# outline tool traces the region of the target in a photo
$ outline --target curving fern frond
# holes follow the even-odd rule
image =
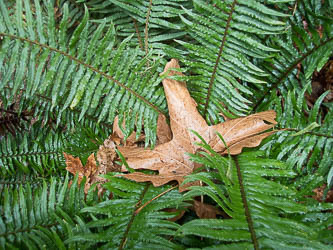
[[[124,115],[126,112],[134,121],[127,122],[133,127],[128,127],[129,132],[134,129],[134,125],[144,123],[146,132],[146,144],[154,144],[157,114],[166,112],[166,104],[162,89],[158,84],[160,80],[156,71],[158,60],[146,70],[146,63],[149,58],[149,54],[144,58],[138,57],[138,49],[126,48],[131,36],[119,43],[115,42],[115,31],[113,26],[106,28],[105,22],[101,23],[94,31],[90,33],[87,8],[83,18],[71,36],[67,37],[67,29],[69,14],[67,5],[64,5],[63,16],[57,31],[54,16],[54,10],[50,1],[47,5],[47,14],[45,18],[38,0],[34,2],[34,8],[25,0],[23,9],[22,1],[17,1],[15,12],[12,16],[7,9],[5,3],[1,2],[0,29],[0,36],[2,36],[0,60],[1,69],[1,82],[0,87],[3,99],[8,99],[4,105],[10,105],[13,101],[14,93],[22,92],[21,103],[21,108],[34,111],[39,118],[47,119],[51,114],[56,115],[58,122],[67,123],[68,113],[79,112],[79,121],[88,117],[93,117],[99,122],[105,122],[111,124],[116,114]],[[37,105],[42,98],[45,103]]]
[[[329,235],[333,235],[327,228],[313,219],[311,224],[307,222],[305,214],[312,211],[316,211],[317,219],[321,210],[332,209],[331,205],[314,204],[307,206],[296,202],[296,190],[281,184],[277,181],[296,176],[282,162],[262,157],[263,152],[244,153],[237,157],[229,158],[218,155],[207,145],[202,145],[210,153],[206,152],[193,156],[193,160],[206,166],[208,171],[190,175],[186,178],[186,182],[199,181],[206,184],[205,186],[196,186],[190,187],[191,191],[185,194],[184,199],[200,195],[207,195],[230,217],[223,219],[197,219],[184,224],[178,231],[178,236],[183,237],[191,235],[207,238],[207,242],[212,245],[206,249],[297,249],[305,248],[320,249],[328,249],[332,248],[324,244],[328,241],[322,239],[321,235],[325,232]],[[326,214],[320,218],[329,224],[333,222],[333,215]],[[333,244],[332,239],[328,243]]]
[[[267,34],[276,34],[284,31],[285,27],[283,22],[279,21],[277,17],[283,17],[287,15],[271,9],[256,1],[211,1],[207,2],[199,0],[194,0],[194,10],[189,10],[185,9],[186,15],[182,15],[182,20],[187,27],[188,33],[196,43],[179,41],[187,50],[186,54],[182,55],[181,60],[192,74],[188,79],[188,84],[191,94],[197,101],[199,111],[212,123],[217,123],[221,118],[217,115],[221,112],[230,117],[233,117],[245,114],[250,110],[250,101],[243,97],[245,94],[252,95],[252,90],[244,85],[240,84],[240,80],[255,84],[261,84],[265,83],[263,77],[268,76],[264,71],[251,62],[251,58],[267,58],[271,54],[277,50],[266,45],[258,40],[258,35]]]
[[[99,241],[102,245],[101,249],[181,249],[181,247],[172,242],[172,237],[180,225],[166,219],[172,218],[177,214],[164,211],[162,210],[166,208],[173,208],[184,209],[185,204],[182,203],[182,196],[177,189],[168,192],[154,200],[153,199],[167,191],[170,186],[155,188],[149,184],[135,183],[131,181],[117,178],[107,174],[107,177],[110,181],[103,186],[115,195],[111,200],[107,200],[94,206],[83,208],[81,213],[88,213],[93,214],[96,219],[87,224],[88,228],[96,233],[81,234],[74,236],[66,241],[67,243],[74,242],[90,242],[95,244]]]
[[[298,174],[297,180],[294,184],[299,190],[298,194],[300,198],[305,195],[312,195],[313,190],[327,180],[327,176],[333,162],[333,154],[332,150],[333,142],[333,126],[331,122],[333,115],[332,109],[325,114],[320,109],[323,100],[327,93],[324,93],[316,102],[312,109],[307,108],[305,93],[309,86],[308,85],[303,88],[303,93],[299,93],[298,98],[295,89],[293,92],[289,91],[285,100],[284,106],[281,105],[281,98],[275,97],[275,106],[280,112],[279,116],[281,120],[281,128],[287,128],[288,131],[283,131],[276,133],[271,141],[265,143],[260,149],[266,150],[267,155],[276,159],[284,160],[290,169],[294,169]],[[319,127],[307,132],[296,135],[296,131],[302,131],[312,123],[317,123]],[[285,106],[287,109],[282,111]]]
[[[65,249],[64,240],[80,232],[90,232],[79,213],[80,209],[84,206],[84,198],[83,188],[78,189],[77,184],[77,178],[71,188],[68,188],[68,175],[63,182],[52,178],[48,185],[45,181],[39,188],[32,189],[29,184],[24,187],[14,188],[4,188],[1,193],[0,208],[0,245],[2,249],[11,249],[17,247],[27,249],[39,249],[43,246],[52,249]],[[73,247],[76,245],[73,244],[66,247]],[[80,248],[86,249],[85,245]]]

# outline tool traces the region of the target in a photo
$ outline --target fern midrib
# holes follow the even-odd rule
[[[33,41],[29,39],[15,35],[11,34],[5,33],[0,32],[0,36],[4,36],[19,40],[23,42],[27,42],[49,50],[52,51],[59,53],[73,61],[78,62],[76,63],[80,64],[96,73],[101,75],[106,78],[112,81],[120,87],[131,93],[147,105],[149,106],[157,112],[161,114],[166,115],[163,111],[133,90],[126,86],[122,83],[115,79],[111,76],[88,64],[85,63],[79,59],[75,57],[74,57],[67,53],[55,48],[49,46],[45,44],[42,44],[36,41]]]
[[[310,50],[302,56],[283,73],[277,80],[269,89],[265,91],[261,98],[258,100],[253,108],[253,111],[257,111],[256,110],[261,102],[262,102],[267,94],[279,86],[283,80],[287,77],[292,70],[296,68],[298,64],[305,60],[305,59],[313,53],[318,49],[325,45],[329,42],[333,40],[333,37],[332,37]]]
[[[147,12],[145,26],[145,52],[147,56],[148,53],[148,35],[149,19],[150,15],[152,6],[152,0],[149,1],[149,6]]]
[[[238,161],[237,156],[233,156],[234,161],[236,166],[238,179],[240,187],[240,191],[243,204],[245,213],[245,215],[249,229],[251,236],[252,241],[254,249],[257,250],[259,249],[259,246],[255,231],[252,218],[251,215],[248,205],[246,197],[245,189],[244,188],[242,175],[240,170],[240,166]]]
[[[134,208],[130,219],[129,223],[128,223],[125,231],[118,249],[120,250],[124,249],[124,248],[126,244],[128,235],[135,218],[136,217],[138,213],[136,212],[139,207],[141,206],[142,202],[143,199],[150,186],[150,185],[148,182],[145,186],[145,187],[140,195],[139,199]]]
[[[144,47],[143,46],[141,37],[139,29],[137,24],[137,20],[133,18],[132,18],[134,25],[134,26],[137,36],[139,44],[141,50],[144,51]]]
[[[329,138],[333,138],[333,135],[328,135],[320,133],[309,131],[304,133],[305,134],[307,134],[316,136]],[[275,129],[289,131],[298,132],[302,131],[302,129],[290,128],[280,128],[278,127]]]
[[[232,3],[230,12],[228,17],[227,22],[224,33],[220,48],[219,47],[219,52],[217,57],[210,80],[206,101],[204,108],[203,116],[205,116],[208,110],[208,106],[210,99],[211,94],[214,83],[215,78],[217,70],[218,65],[220,61],[225,44],[227,36],[228,31],[230,27],[230,24],[232,19],[232,15],[235,9],[235,6],[237,2],[237,0],[233,0],[235,1]]]

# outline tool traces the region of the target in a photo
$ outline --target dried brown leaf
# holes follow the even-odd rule
[[[76,158],[71,155],[64,153],[62,154],[64,155],[66,162],[66,170],[75,175],[78,173],[78,183],[80,183],[85,175],[84,174],[85,170],[84,170],[83,166],[79,157],[76,157]]]
[[[231,154],[239,154],[244,147],[257,147],[263,139],[274,132],[266,132],[276,124],[275,119],[276,115],[274,111],[267,111],[228,121],[209,127],[205,120],[199,113],[196,107],[197,105],[188,92],[185,82],[177,81],[173,79],[167,78],[163,80],[163,85],[169,109],[171,133],[164,117],[159,117],[157,132],[161,142],[152,150],[130,146],[116,146],[132,169],[146,169],[158,171],[158,175],[149,175],[138,172],[121,175],[124,177],[139,182],[151,181],[154,186],[160,186],[174,180],[181,184],[185,176],[193,172],[198,166],[190,160],[188,153],[195,153],[201,148],[196,143],[201,141],[191,130],[196,131],[214,150],[223,154],[227,153],[225,146],[217,135],[217,132],[222,135],[228,147]],[[171,70],[171,68],[179,68],[179,63],[173,59],[166,66],[163,73],[168,73],[168,76],[178,75],[182,75],[180,72]],[[179,185],[181,190],[186,189],[186,186]],[[124,165],[120,171],[126,172]],[[189,183],[187,187],[193,184]]]
[[[157,122],[157,145],[165,143],[171,140],[172,138],[172,133],[170,127],[167,123],[165,115],[159,114]]]
[[[86,165],[85,164],[84,168],[79,157],[76,157],[76,158],[71,155],[64,153],[63,152],[66,162],[66,166],[67,164],[66,170],[73,174],[74,175],[78,174],[78,184],[80,184],[84,176],[86,177],[86,181],[84,189],[84,192],[87,194],[92,184],[97,183],[95,182],[100,183],[105,181],[106,180],[98,175],[101,174],[101,173],[97,167],[96,162],[94,155],[95,154],[92,154],[88,157]],[[97,186],[99,195],[103,192],[103,191],[102,187],[98,184]]]

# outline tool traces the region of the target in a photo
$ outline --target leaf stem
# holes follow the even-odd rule
[[[142,210],[142,209],[148,205],[153,201],[157,199],[170,191],[178,187],[180,185],[176,185],[172,187],[159,194],[150,200],[148,201],[134,212],[137,214]]]
[[[139,198],[139,200],[135,206],[135,210],[133,212],[130,220],[128,224],[124,234],[121,242],[119,246],[118,250],[120,250],[124,249],[127,239],[130,229],[134,221],[136,215],[137,215],[136,211],[139,206],[140,206],[145,195],[148,190],[148,189],[150,185],[151,184],[147,183],[141,194]]]
[[[149,5],[146,17],[145,28],[145,52],[147,56],[148,53],[148,33],[149,19],[152,6],[152,0],[150,0],[149,3]]]
[[[250,211],[248,205],[244,188],[242,175],[240,170],[240,166],[238,162],[238,160],[236,156],[233,156],[234,161],[235,161],[237,172],[240,188],[241,195],[244,208],[245,212],[246,219],[248,223],[249,230],[251,235],[252,242],[254,246],[254,249],[257,250],[259,249],[259,246],[254,227]]]
[[[137,35],[140,48],[142,51],[144,50],[141,37],[140,34],[139,28],[138,27],[137,22],[134,18],[132,19],[134,24],[135,30]]]
[[[333,135],[328,135],[320,133],[312,132],[313,131],[309,131],[304,133],[305,134],[310,134],[312,135],[325,137],[329,138],[333,138]],[[289,131],[300,132],[301,130],[293,128],[281,128],[278,130],[285,131]]]
[[[206,101],[204,108],[203,116],[205,116],[207,112],[208,108],[208,106],[212,90],[216,74],[218,65],[221,58],[224,47],[226,42],[226,38],[228,34],[228,29],[229,31],[231,21],[232,19],[232,15],[235,9],[235,6],[237,2],[237,0],[234,0],[234,1],[232,4],[230,12],[228,18],[227,23],[225,28],[223,37],[216,61],[213,70],[210,80],[207,96]]]

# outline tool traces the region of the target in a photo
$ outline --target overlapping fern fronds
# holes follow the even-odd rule
[[[333,18],[324,17],[324,13],[331,8],[318,1],[297,1],[295,12],[288,22],[289,28],[286,33],[272,38],[268,41],[270,46],[281,51],[276,56],[262,63],[263,66],[269,74],[269,83],[268,88],[261,88],[257,93],[257,99],[254,107],[255,111],[264,110],[272,108],[277,111],[278,115],[279,126],[287,131],[277,133],[274,139],[270,140],[263,148],[274,158],[286,160],[288,165],[299,173],[299,177],[304,176],[296,184],[302,191],[298,194],[301,196],[306,194],[311,195],[312,190],[327,179],[327,175],[332,165],[333,153],[331,149],[333,144],[332,110],[324,102],[324,98],[330,93],[324,89],[313,105],[309,103],[307,96],[312,92],[311,82],[313,81],[312,76],[315,71],[319,72],[333,54]],[[297,131],[301,131],[316,122],[319,126],[308,133],[296,137],[290,136]]]
[[[78,120],[93,119],[97,121],[112,124],[114,117],[118,112],[122,116],[127,113],[128,120],[127,127],[129,133],[134,129],[134,125],[143,123],[146,131],[146,142],[154,145],[157,115],[166,111],[166,104],[162,89],[158,86],[159,80],[156,68],[159,64],[158,59],[146,69],[146,63],[149,59],[149,53],[143,58],[139,55],[139,49],[128,48],[127,44],[131,37],[126,38],[120,44],[116,40],[114,26],[107,27],[105,22],[95,26],[93,31],[90,27],[87,8],[82,20],[70,37],[67,37],[67,26],[69,19],[68,6],[64,5],[63,16],[59,24],[55,22],[53,6],[50,1],[46,4],[47,10],[45,14],[37,0],[33,5],[26,1],[18,1],[15,7],[7,9],[5,3],[1,1],[1,11],[0,34],[2,38],[0,60],[2,80],[0,88],[5,107],[11,104],[16,93],[22,92],[20,103],[21,109],[34,111],[36,117],[46,120],[52,115],[56,117],[58,123],[71,124],[73,112],[79,114]]]
[[[324,99],[327,93],[323,93],[311,107],[306,101],[306,95],[310,94],[312,74],[323,66],[332,53],[332,1],[240,0],[185,1],[181,0],[155,1],[102,0],[56,1],[22,0],[12,1],[0,0],[0,94],[1,108],[8,110],[16,103],[15,113],[18,117],[26,112],[33,121],[26,121],[22,130],[0,135],[0,248],[90,249],[96,247],[104,249],[176,249],[204,247],[208,249],[233,249],[255,248],[298,249],[302,248],[325,249],[332,245],[333,231],[326,229],[333,225],[332,206],[325,203],[319,203],[311,198],[313,188],[323,183],[332,164],[332,111]],[[207,167],[207,171],[189,176],[188,181],[200,180],[204,186],[195,186],[185,196],[169,186],[155,188],[149,185],[136,183],[108,174],[105,194],[99,198],[92,187],[86,196],[76,182],[69,188],[62,155],[63,150],[81,158],[82,162],[101,145],[110,134],[115,115],[120,114],[120,124],[126,116],[126,137],[136,128],[138,134],[144,129],[147,144],[154,144],[157,117],[159,113],[167,114],[167,107],[159,76],[164,64],[171,57],[177,57],[185,67],[187,85],[201,112],[210,124],[222,120],[220,113],[232,117],[269,109],[276,109],[280,128],[286,129],[267,139],[262,147],[269,159],[255,149],[231,159],[219,156],[203,145],[210,154],[203,152],[192,158]],[[189,205],[183,201],[202,194],[225,212],[225,218],[216,220],[194,219],[187,213],[181,223],[167,221]],[[320,126],[300,136],[291,137],[293,133],[303,130],[314,122]],[[164,208],[170,208],[178,212],[170,213]]]
[[[300,249],[304,248],[317,249],[330,249],[325,243],[332,243],[332,231],[326,229],[333,221],[332,213],[319,217],[320,211],[331,209],[332,205],[316,203],[307,206],[297,202],[297,191],[291,186],[285,186],[275,181],[296,176],[294,172],[288,169],[287,165],[277,160],[263,158],[263,152],[244,153],[239,156],[231,158],[223,157],[216,153],[206,144],[202,144],[207,151],[193,156],[193,160],[206,166],[208,171],[190,175],[186,178],[186,182],[199,181],[206,184],[205,186],[196,186],[190,187],[191,191],[185,194],[184,198],[207,194],[230,218],[218,219],[201,219],[193,220],[183,225],[179,230],[178,236],[186,237],[194,235],[206,238],[207,249]],[[310,214],[317,215],[306,218]]]
[[[84,199],[83,186],[79,189],[77,185],[77,179],[69,189],[68,184],[69,179],[68,175],[64,181],[52,177],[49,182],[44,182],[38,187],[34,187],[27,183],[24,188],[21,184],[18,188],[10,188],[6,187],[1,190],[0,217],[0,245],[2,249],[16,249],[17,247],[23,249],[39,249],[43,246],[49,249],[63,249],[75,247],[75,243],[65,246],[64,241],[65,240],[80,232],[89,232],[89,228],[87,228],[82,217],[80,216],[79,211],[84,205]],[[80,249],[86,249],[83,245]]]
[[[177,39],[182,39],[186,34],[184,27],[179,15],[186,12],[181,8],[192,8],[192,2],[183,0],[153,1],[130,1],[126,0],[116,1],[95,1],[83,0],[72,4],[78,7],[73,9],[73,15],[77,16],[78,9],[82,9],[85,3],[92,16],[91,23],[100,23],[105,20],[108,23],[113,23],[117,31],[117,35],[123,39],[131,35],[135,34],[129,42],[130,46],[135,47],[139,45],[140,49],[140,55],[145,56],[150,50],[156,58],[156,56],[167,55],[166,48],[171,49],[178,45],[172,40]],[[166,60],[162,59],[165,64]]]
[[[105,177],[110,181],[104,185],[106,189],[113,193],[114,197],[110,200],[105,201],[90,207],[83,208],[81,212],[91,214],[95,219],[88,223],[87,227],[95,232],[93,233],[86,233],[77,235],[68,240],[67,243],[76,242],[91,244],[92,247],[98,242],[103,244],[101,249],[182,249],[182,247],[171,241],[179,225],[174,222],[166,220],[172,218],[179,213],[172,213],[162,210],[168,208],[173,208],[184,209],[187,205],[182,202],[182,196],[177,189],[169,191],[170,186],[165,186],[157,188],[149,184],[135,183],[131,181],[121,179],[110,174]],[[164,193],[164,195],[153,201],[153,199]]]
[[[60,130],[54,131],[47,127],[41,128],[39,121],[29,129],[29,133],[17,133],[14,135],[8,133],[0,139],[0,149],[1,147],[0,156],[0,180],[3,180],[7,178],[11,178],[19,173],[30,174],[34,174],[40,176],[50,176],[64,169],[64,160],[62,154],[64,150],[66,140]]]
[[[279,33],[285,30],[284,23],[278,19],[287,16],[256,1],[208,1],[210,2],[195,0],[193,10],[185,10],[186,14],[181,17],[187,27],[188,33],[195,42],[178,41],[186,48],[186,52],[181,57],[181,61],[188,67],[188,71],[192,74],[188,79],[188,86],[192,96],[196,99],[199,111],[204,115],[207,121],[215,123],[222,119],[218,114],[222,112],[229,117],[233,117],[246,114],[250,109],[250,101],[243,96],[253,94],[251,88],[239,83],[243,81],[255,84],[265,84],[263,77],[267,75],[264,71],[251,62],[253,58],[266,58],[278,50],[265,45],[258,39],[258,35]]]

